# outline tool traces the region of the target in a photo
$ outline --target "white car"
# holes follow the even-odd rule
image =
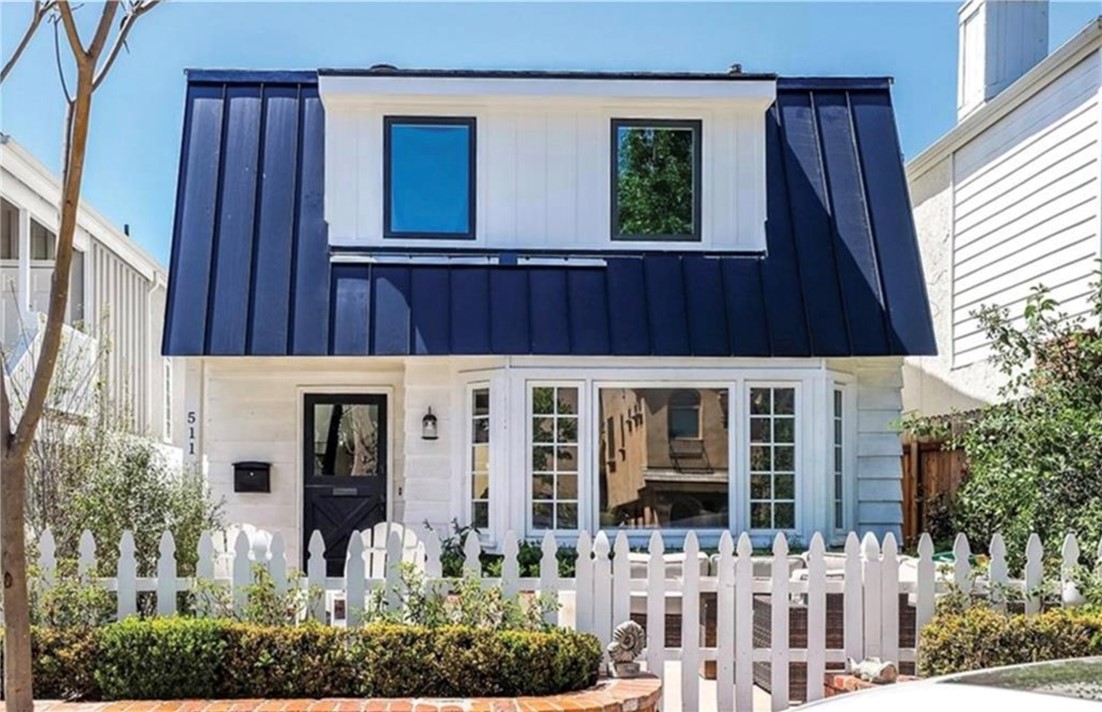
[[[799,708],[822,707],[834,712],[930,712],[935,711],[950,712],[989,709],[1001,712],[1066,710],[1070,712],[1087,711],[1102,712],[1102,656],[1021,665],[956,674],[943,677],[883,686],[875,689],[838,695]]]

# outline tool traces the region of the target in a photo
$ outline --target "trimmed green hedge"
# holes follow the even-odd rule
[[[1102,611],[1054,609],[1034,616],[1001,613],[982,606],[975,606],[963,611],[939,612],[921,632],[918,672],[922,676],[935,676],[984,668],[1066,658],[1102,655]]]
[[[324,626],[264,627],[223,620],[172,618],[146,620],[132,619],[84,631],[34,629],[35,695],[40,698],[132,699],[245,698],[540,696],[588,688],[595,683],[602,658],[601,646],[594,636],[556,628],[545,632],[497,631],[460,627],[429,628],[379,624],[346,630]]]

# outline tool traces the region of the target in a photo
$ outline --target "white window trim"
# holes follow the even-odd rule
[[[494,461],[495,434],[493,426],[495,415],[492,387],[489,380],[467,382],[464,391],[465,398],[461,411],[463,419],[462,459],[463,485],[464,516],[457,521],[473,526],[473,506],[472,486],[474,474],[473,470],[472,455],[474,428],[473,397],[476,390],[487,390],[489,401],[489,440],[488,444],[489,454],[488,472],[489,484],[488,522],[485,528],[479,530],[481,540],[491,540],[496,518],[493,504],[495,497]]]
[[[730,531],[736,535],[747,531],[756,546],[769,546],[776,530],[749,530],[749,496],[748,387],[753,386],[797,387],[796,445],[798,462],[795,534],[803,547],[809,545],[812,533],[819,532],[832,544],[832,521],[825,507],[831,505],[832,453],[827,450],[832,422],[825,417],[830,411],[833,383],[846,384],[845,441],[848,492],[846,498],[847,532],[856,514],[856,381],[853,376],[828,370],[823,362],[777,360],[767,363],[715,363],[686,368],[675,365],[654,366],[626,358],[623,365],[610,366],[607,361],[591,361],[578,366],[565,359],[552,360],[517,357],[498,373],[502,387],[491,386],[491,408],[497,408],[496,424],[492,409],[492,438],[503,432],[491,457],[491,476],[503,485],[492,489],[491,518],[497,511],[500,518],[491,527],[497,532],[513,531],[526,538],[538,540],[547,532],[530,527],[529,416],[531,386],[579,386],[579,461],[585,463],[579,473],[579,527],[592,533],[598,529],[599,452],[596,446],[598,409],[597,388],[610,387],[728,388],[729,394],[729,455],[733,464],[729,471],[734,481],[729,489]],[[633,546],[645,545],[654,531],[659,531],[671,545],[680,546],[689,529],[623,529]],[[715,546],[724,529],[692,529],[704,546]],[[552,531],[561,545],[577,539],[575,530]],[[613,536],[621,530],[607,530]]]
[[[847,533],[856,529],[858,501],[857,456],[858,424],[859,414],[857,403],[857,378],[850,374],[832,372],[828,392],[832,395],[835,389],[842,391],[843,411],[843,518],[842,527],[834,526],[831,531],[830,545],[843,545]],[[833,463],[831,463],[831,482],[833,482]],[[833,491],[831,495],[833,505]]]
[[[174,378],[172,362],[170,358],[162,357],[162,387],[163,391],[162,398],[162,441],[171,444],[173,440],[173,427],[174,423],[173,410],[175,406],[173,399],[173,386]]]

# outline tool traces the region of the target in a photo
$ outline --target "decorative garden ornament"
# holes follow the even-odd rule
[[[618,625],[615,629],[612,636],[612,642],[606,647],[612,666],[611,674],[618,678],[626,678],[635,677],[640,674],[640,664],[634,661],[643,651],[646,639],[643,627],[634,621],[629,620]]]

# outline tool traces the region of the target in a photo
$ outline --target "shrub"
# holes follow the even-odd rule
[[[160,699],[209,698],[214,696],[225,643],[226,623],[213,620],[174,618],[148,619],[129,618],[98,630],[98,655],[95,667],[95,679],[105,699]]]
[[[232,621],[173,618],[144,620],[134,618],[97,629],[65,630],[35,629],[36,693],[43,697],[74,697],[115,699],[251,698],[524,696],[553,694],[590,687],[595,683],[603,654],[595,636],[562,629],[542,631],[501,631],[455,626],[431,628],[407,625],[375,624],[349,630],[313,624],[268,627]]]
[[[921,676],[941,675],[990,667],[1102,654],[1102,611],[1095,609],[1055,609],[1033,616],[1001,613],[980,604],[953,610],[939,609],[938,613],[921,632],[918,671]]]
[[[985,307],[976,313],[992,346],[991,362],[1006,378],[1000,394],[1004,401],[965,419],[946,445],[963,448],[967,461],[967,476],[949,512],[952,527],[968,535],[975,551],[981,550],[996,532],[1004,536],[1012,569],[1022,566],[1028,534],[1036,532],[1046,546],[1057,545],[1067,532],[1075,532],[1081,542],[1097,542],[1102,535],[1102,332],[1089,326],[1083,318],[1067,318],[1045,288],[1038,286],[1028,298],[1019,322],[1004,308]],[[1092,285],[1091,300],[1095,317],[1102,315],[1102,283]],[[918,419],[907,424],[915,431],[938,431],[938,421]],[[1085,547],[1084,558],[1090,564],[1094,557],[1093,547]]]

